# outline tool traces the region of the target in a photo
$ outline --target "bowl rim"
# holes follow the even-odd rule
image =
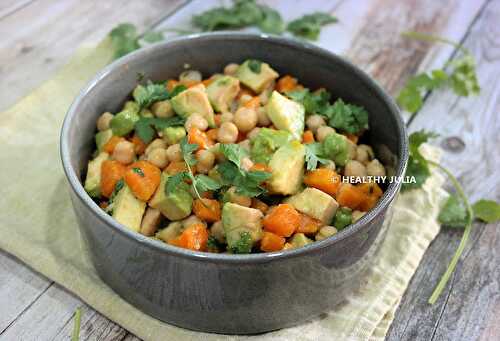
[[[133,52],[111,63],[96,74],[79,93],[72,103],[66,114],[62,125],[60,137],[60,155],[64,171],[71,189],[79,200],[100,220],[118,233],[156,251],[197,261],[210,261],[218,263],[241,264],[250,264],[265,263],[273,260],[303,256],[314,253],[331,246],[356,233],[365,225],[370,223],[383,209],[388,207],[397,193],[401,183],[391,183],[375,206],[356,222],[332,236],[321,241],[317,241],[296,249],[254,254],[222,254],[188,250],[170,245],[162,241],[158,241],[131,230],[119,223],[99,207],[86,192],[80,180],[72,168],[68,144],[70,128],[74,121],[78,107],[92,89],[104,78],[132,61],[139,59],[157,50],[167,49],[171,46],[177,44],[185,44],[195,40],[244,40],[265,41],[295,49],[302,49],[327,59],[331,59],[349,69],[375,92],[386,104],[397,125],[400,153],[395,176],[404,176],[408,159],[408,138],[406,128],[399,109],[393,100],[374,79],[348,60],[330,51],[301,40],[266,34],[247,33],[234,31],[199,33],[176,38],[163,42],[156,43]]]

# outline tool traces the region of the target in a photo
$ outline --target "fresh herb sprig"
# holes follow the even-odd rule
[[[337,18],[327,13],[321,12],[316,12],[314,13],[305,15],[301,17],[290,22],[287,26],[287,30],[292,33],[296,36],[304,38],[311,40],[317,40],[322,26],[329,24],[338,22]]]
[[[323,156],[323,147],[321,143],[316,142],[314,143],[305,144],[305,153],[306,169],[309,171],[313,170],[317,168],[318,163],[325,164],[329,164],[331,161],[327,158]]]
[[[79,341],[80,337],[79,338],[80,335],[81,321],[82,307],[78,307],[75,311],[74,318],[74,323],[73,330],[71,338],[71,341]]]
[[[155,135],[155,129],[160,131],[168,127],[183,126],[185,122],[185,119],[179,116],[173,116],[168,118],[150,117],[142,117],[136,122],[135,127],[135,131],[140,139],[147,144],[152,141],[152,140]]]
[[[397,97],[398,104],[405,110],[413,114],[419,110],[423,104],[423,97],[429,92],[438,88],[449,87],[459,96],[466,97],[470,95],[477,95],[480,91],[476,71],[475,61],[470,51],[460,44],[444,38],[425,34],[418,32],[405,32],[401,35],[408,38],[432,42],[446,43],[458,48],[463,54],[459,57],[446,63],[442,69],[433,70],[429,73],[421,73],[410,78]]]
[[[138,49],[144,45],[142,42],[143,41],[147,43],[152,43],[163,40],[165,38],[161,32],[157,32],[149,31],[144,34],[142,38],[138,33],[136,26],[130,23],[122,23],[117,26],[110,31],[109,35],[114,52],[113,57],[115,59],[119,58],[133,51]]]

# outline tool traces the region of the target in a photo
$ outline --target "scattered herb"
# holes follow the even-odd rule
[[[250,253],[252,248],[252,239],[251,235],[247,232],[243,232],[240,234],[240,238],[231,249],[232,252],[238,254],[243,254]]]
[[[323,152],[322,144],[316,142],[314,143],[305,144],[305,154],[306,168],[308,171],[313,170],[317,168],[318,162],[323,164],[327,164],[331,162],[330,160],[322,156]]]
[[[187,172],[179,172],[169,177],[165,186],[165,194],[168,195],[178,190],[179,186],[183,186],[185,187],[188,185],[184,182],[189,179],[189,176]]]
[[[331,107],[328,113],[329,121],[330,126],[345,132],[352,134],[357,134],[366,129],[368,129],[368,112],[362,107],[351,104],[346,104],[339,97]]]
[[[139,104],[140,109],[146,108],[155,102],[165,100],[171,97],[164,84],[155,84],[150,81],[148,81],[146,86],[139,85],[134,89],[133,93],[133,97],[135,101]]]
[[[248,66],[249,68],[253,73],[260,74],[261,70],[261,66],[262,62],[258,60],[252,59],[251,58],[248,62]]]
[[[487,223],[495,222],[500,220],[500,204],[492,200],[487,200],[483,199],[476,202],[472,207],[475,217],[476,218],[481,220]]]
[[[141,117],[135,124],[135,130],[138,136],[144,143],[148,144],[152,140],[155,135],[155,130],[162,130],[168,127],[183,126],[185,122],[185,119],[179,116],[173,116],[168,118],[150,117]]]
[[[407,182],[402,184],[402,191],[419,188],[423,185],[425,181],[430,175],[430,169],[427,161],[421,154],[419,150],[420,145],[426,142],[431,138],[438,137],[435,133],[422,130],[410,134],[409,139],[409,156],[407,168],[405,176],[414,177],[415,182]]]
[[[78,307],[75,311],[74,319],[74,323],[73,332],[72,334],[71,341],[79,341],[80,337],[79,338],[80,333],[81,323],[81,307]]]
[[[170,98],[172,98],[176,96],[180,93],[186,90],[187,88],[186,86],[181,84],[174,87],[174,89],[170,92],[169,97]]]
[[[468,218],[466,209],[460,200],[458,196],[454,195],[450,195],[444,205],[439,214],[438,219],[439,223],[447,227],[462,228],[466,226]]]
[[[212,251],[213,252],[218,252],[222,247],[221,243],[213,236],[209,236],[208,238],[207,245],[208,250]]]
[[[459,96],[466,97],[470,95],[477,95],[480,91],[476,73],[475,61],[470,51],[465,48],[460,44],[454,42],[443,38],[416,32],[404,32],[403,36],[414,39],[435,42],[447,43],[460,49],[463,53],[463,55],[453,60],[446,63],[443,68],[434,70],[429,73],[418,74],[410,79],[398,95],[397,100],[398,104],[405,110],[411,113],[417,112],[422,106],[425,94],[435,89],[449,86]],[[444,70],[449,68],[449,74]]]
[[[258,24],[257,24],[261,31],[268,33],[277,34],[281,34],[285,29],[285,24],[279,12],[265,5],[260,6],[262,13],[263,17]]]
[[[162,32],[156,31],[147,31],[142,37],[142,39],[146,42],[151,43],[155,43],[161,41],[163,41],[165,38]]]
[[[111,40],[112,46],[114,50],[114,58],[116,59],[121,57],[139,48],[137,29],[133,24],[127,23],[122,23],[110,31],[109,36]]]
[[[144,173],[141,168],[137,167],[133,167],[135,168],[132,168],[132,171],[137,174],[138,174],[142,177],[146,176],[144,174]]]
[[[327,13],[320,12],[316,12],[311,14],[305,15],[289,23],[286,29],[296,36],[302,37],[311,40],[317,40],[322,26],[339,21],[337,18]]]
[[[215,191],[221,188],[222,184],[218,181],[206,175],[200,174],[195,176],[197,190],[201,193],[209,191]]]

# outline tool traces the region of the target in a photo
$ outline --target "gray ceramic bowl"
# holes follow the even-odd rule
[[[61,133],[61,154],[63,166],[70,185],[72,201],[82,234],[94,265],[102,280],[122,297],[140,310],[168,323],[198,331],[238,334],[258,333],[294,325],[330,310],[359,285],[361,276],[367,270],[387,225],[383,223],[390,205],[399,190],[399,184],[390,184],[379,203],[359,221],[332,237],[296,250],[250,255],[237,255],[202,253],[174,247],[133,232],[118,223],[100,209],[84,190],[81,181],[94,146],[93,141],[96,118],[104,111],[116,112],[137,83],[137,75],[142,72],[146,79],[161,80],[174,77],[183,71],[185,63],[207,75],[220,72],[226,64],[252,58],[266,61],[281,74],[293,74],[303,84],[311,88],[326,87],[333,95],[366,107],[370,114],[369,142],[380,150],[380,157],[388,164],[397,176],[404,175],[407,159],[407,137],[398,109],[389,96],[364,72],[340,57],[309,44],[276,37],[235,33],[216,33],[189,36],[154,45],[131,54],[113,63],[98,74],[75,100],[66,116]]]

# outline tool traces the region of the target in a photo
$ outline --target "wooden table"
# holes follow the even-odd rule
[[[462,42],[473,52],[478,63],[478,74],[482,89],[480,96],[462,99],[449,91],[437,91],[428,95],[423,108],[409,125],[411,131],[423,128],[437,130],[442,136],[435,141],[446,148],[446,138],[458,137],[465,142],[465,149],[454,152],[448,149],[442,162],[458,176],[472,200],[484,197],[499,200],[500,134],[500,0],[432,0],[298,1],[291,6],[289,1],[268,1],[271,6],[278,8],[287,20],[315,10],[328,11],[338,16],[340,22],[323,30],[319,45],[346,56],[372,75],[394,96],[409,77],[416,72],[440,67],[458,54],[455,48],[445,45],[410,41],[401,37],[400,31],[414,30],[437,34]],[[0,110],[7,108],[51,76],[75,51],[81,43],[97,44],[115,24],[128,21],[135,24],[143,31],[149,28],[188,28],[191,15],[221,2],[217,1],[172,1],[150,0],[139,1],[17,0],[2,0],[0,7]],[[431,245],[411,282],[399,308],[388,336],[388,340],[500,340],[500,224],[476,224],[465,253],[443,294],[435,305],[429,306],[426,302],[434,286],[445,269],[461,237],[461,231],[444,230]],[[5,253],[0,252],[0,340],[68,340],[73,324],[73,315],[76,308],[83,305],[81,340],[131,340],[137,338],[83,303],[75,296]]]

